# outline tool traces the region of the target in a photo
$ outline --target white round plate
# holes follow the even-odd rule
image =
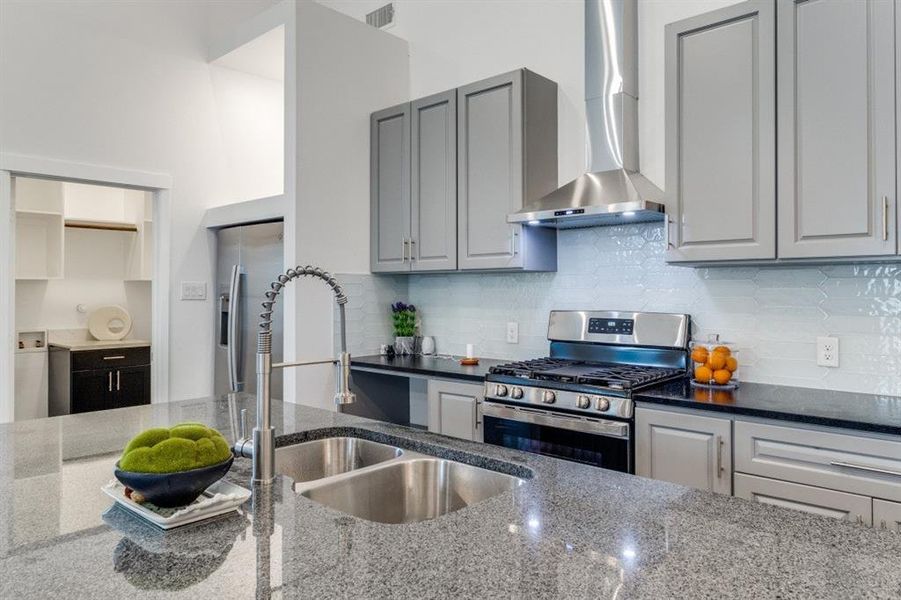
[[[129,313],[122,306],[113,305],[103,306],[95,310],[90,314],[88,322],[88,329],[92,336],[98,340],[121,340],[130,332],[132,325],[132,319]]]

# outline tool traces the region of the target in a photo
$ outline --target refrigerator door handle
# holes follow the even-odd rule
[[[240,347],[239,334],[239,318],[241,313],[240,298],[242,265],[233,265],[229,293],[229,308],[227,330],[228,360],[228,369],[229,387],[232,392],[240,392],[243,386],[240,380],[239,365],[238,361],[243,354]]]

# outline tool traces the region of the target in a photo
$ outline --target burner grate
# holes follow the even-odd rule
[[[578,382],[587,385],[609,387],[617,389],[628,389],[649,384],[681,375],[683,371],[676,369],[629,365],[611,365],[589,371],[579,377]]]
[[[661,367],[621,364],[593,363],[568,359],[543,358],[531,360],[513,362],[489,368],[491,374],[503,375],[532,380],[565,383],[572,383],[621,390],[628,390],[683,375],[683,370]]]
[[[534,379],[538,379],[539,372],[572,365],[581,364],[580,362],[566,359],[557,359],[546,357],[547,358],[534,359],[523,361],[516,361],[497,366],[493,366],[489,370],[490,373],[495,374]]]

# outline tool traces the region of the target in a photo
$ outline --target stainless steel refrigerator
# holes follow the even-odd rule
[[[223,228],[217,232],[215,371],[214,390],[217,395],[240,391],[255,393],[256,386],[255,365],[256,338],[264,294],[270,287],[270,283],[284,270],[283,247],[283,222],[272,222]],[[273,358],[275,362],[282,360],[283,338],[283,315],[280,302],[275,304],[273,319]],[[280,369],[272,372],[272,398],[282,398],[282,374]]]

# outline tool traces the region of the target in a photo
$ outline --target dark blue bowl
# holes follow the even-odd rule
[[[143,495],[146,500],[157,506],[165,508],[173,508],[187,505],[194,501],[204,490],[224,476],[229,470],[234,460],[234,456],[219,464],[187,471],[163,474],[130,472],[121,470],[117,462],[114,475],[125,486]]]

